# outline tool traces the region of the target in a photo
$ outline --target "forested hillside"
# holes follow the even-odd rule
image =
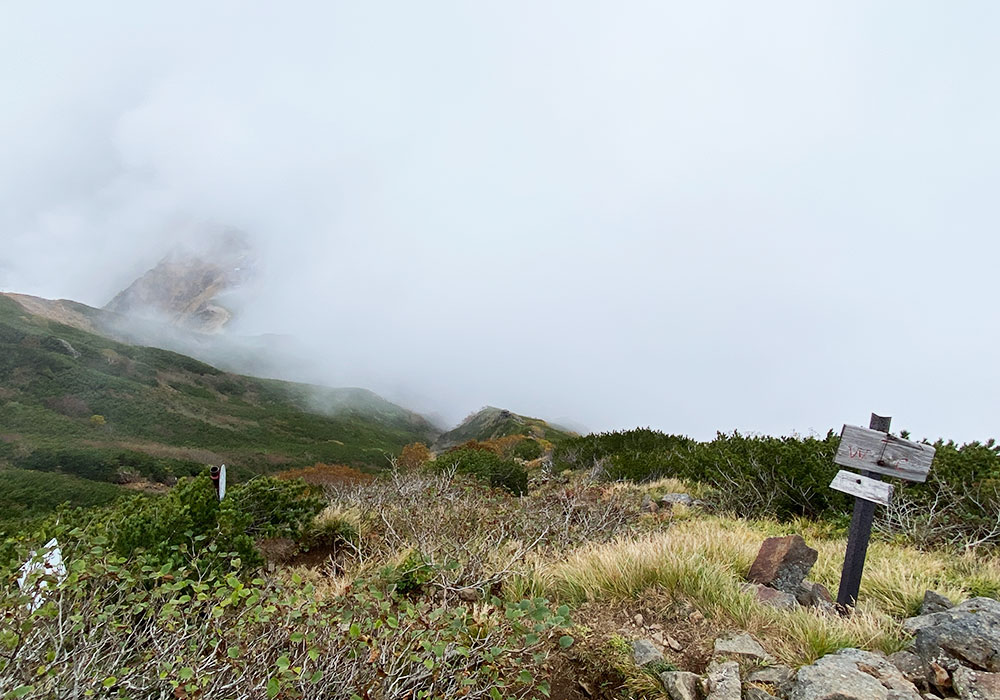
[[[43,472],[107,483],[146,482],[169,484],[178,476],[196,473],[211,463],[228,463],[235,478],[319,462],[347,463],[362,468],[380,468],[408,442],[432,442],[438,431],[423,418],[362,389],[334,389],[235,375],[174,352],[125,344],[32,314],[11,297],[0,296],[0,470],[0,492],[12,493],[15,480],[22,496],[28,480],[54,484],[58,477],[38,475]],[[5,511],[33,509],[31,499],[20,498],[5,505]],[[75,489],[77,502],[89,489]]]

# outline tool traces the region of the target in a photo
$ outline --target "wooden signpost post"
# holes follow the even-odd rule
[[[922,482],[926,480],[935,452],[933,447],[888,435],[891,418],[872,414],[869,429],[844,425],[840,445],[834,461],[838,465],[860,470],[861,474],[840,470],[830,485],[833,489],[855,496],[855,503],[837,600],[841,606],[854,606],[857,600],[876,504],[889,505],[893,488],[879,479],[881,474],[913,481]]]

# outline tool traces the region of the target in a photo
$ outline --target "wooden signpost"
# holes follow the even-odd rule
[[[874,503],[886,506],[890,503],[893,487],[887,483],[851,472],[840,470],[829,487],[834,489]]]
[[[869,429],[845,425],[842,432],[840,445],[834,461],[838,465],[861,470],[861,474],[840,470],[831,484],[832,488],[855,496],[855,503],[837,600],[841,606],[853,606],[857,601],[866,553],[870,538],[875,504],[889,505],[892,493],[892,486],[881,482],[880,475],[886,475],[912,481],[925,482],[935,451],[933,447],[899,438],[888,434],[891,418],[878,416],[872,413]]]

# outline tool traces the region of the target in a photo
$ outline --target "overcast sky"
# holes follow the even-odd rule
[[[887,413],[916,436],[982,439],[996,435],[1000,389],[997,268],[1000,249],[1000,2],[664,2],[192,2],[128,3],[90,1],[0,4],[0,289],[101,305],[203,224],[245,229],[259,252],[258,284],[240,311],[236,332],[294,334],[313,350],[317,380],[368,388],[453,422],[486,403],[601,430],[645,425],[708,439],[718,430],[805,434]]]

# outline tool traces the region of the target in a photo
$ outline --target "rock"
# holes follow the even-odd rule
[[[792,676],[792,671],[788,666],[782,665],[773,665],[761,668],[754,671],[749,674],[748,679],[751,683],[757,683],[770,685],[779,688],[789,682]]]
[[[78,359],[81,357],[81,353],[74,348],[69,342],[64,339],[60,338],[55,338],[55,340],[66,354],[70,356],[74,359]]]
[[[953,672],[961,665],[988,672],[1000,672],[1000,601],[987,598],[973,598],[945,611],[931,613],[908,619],[903,624],[904,629],[916,635],[911,648],[929,670],[933,664],[937,664],[947,671]],[[944,687],[941,683],[935,681],[935,686]]]
[[[929,678],[931,683],[939,689],[946,689],[951,687],[952,683],[950,675],[947,669],[935,662],[929,664]]]
[[[827,588],[821,584],[807,580],[803,580],[799,585],[795,594],[797,600],[800,605],[807,607],[822,607],[833,602],[832,596]]]
[[[659,674],[659,677],[667,693],[672,700],[698,700],[698,688],[700,679],[696,674],[683,671],[671,671]]]
[[[644,624],[644,618],[642,614],[638,613],[633,617],[634,624],[638,627],[642,627]]]
[[[690,506],[695,504],[695,499],[690,495],[686,493],[666,493],[660,499],[660,503],[662,504],[671,506],[677,504],[677,505]]]
[[[954,607],[954,603],[946,597],[932,590],[926,590],[920,607],[919,614],[922,615],[945,611]]]
[[[953,674],[953,686],[961,700],[1000,700],[1000,673],[991,673],[972,670],[960,665]]]
[[[753,593],[758,603],[779,609],[786,610],[792,610],[798,608],[798,601],[794,595],[765,586],[761,584],[746,583],[741,585],[741,591],[748,593]]]
[[[826,655],[811,665],[799,669],[789,694],[789,700],[922,700],[917,690],[885,657],[857,649],[843,649],[836,653]]]
[[[678,652],[683,651],[684,647],[680,642],[671,636],[667,635],[665,639],[666,645],[670,647],[673,651]]]
[[[738,662],[730,661],[718,665],[709,672],[703,683],[705,700],[741,700],[741,692],[742,688],[740,679]]]
[[[765,585],[785,592],[794,594],[805,577],[815,563],[818,556],[817,550],[808,547],[800,534],[783,537],[772,537],[764,541],[748,575],[748,581]]]
[[[895,696],[891,693],[896,693],[899,698],[912,698],[916,700],[919,694],[914,684],[905,678],[901,671],[894,666],[884,655],[861,650],[848,648],[841,650],[836,654],[852,661],[860,670],[873,676],[883,684],[890,692],[890,699]]]
[[[921,659],[914,654],[906,651],[899,651],[888,656],[888,660],[896,667],[905,678],[919,687],[924,687],[927,683],[927,670]]]
[[[634,640],[631,644],[633,652],[633,660],[637,666],[642,667],[652,663],[662,661],[664,657],[661,651],[649,640],[639,639],[641,640]]]
[[[463,588],[458,590],[457,594],[460,599],[467,602],[474,602],[481,599],[481,594],[479,590],[475,588]]]
[[[644,494],[641,501],[640,510],[644,512],[656,512],[658,509],[658,505],[648,494]]]
[[[747,686],[743,691],[743,696],[744,700],[776,700],[776,697],[762,689],[754,686]]]
[[[740,633],[729,637],[716,639],[714,643],[714,657],[729,658],[739,660],[761,661],[769,664],[775,660],[764,650],[762,646],[747,633]]]

